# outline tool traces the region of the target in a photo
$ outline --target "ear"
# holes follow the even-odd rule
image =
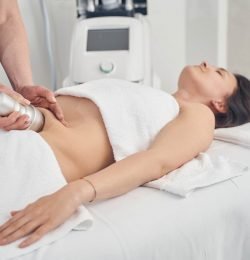
[[[224,113],[226,113],[227,109],[225,101],[221,100],[212,100],[211,103],[211,105],[215,112]]]

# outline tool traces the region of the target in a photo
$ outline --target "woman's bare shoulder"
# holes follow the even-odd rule
[[[181,104],[179,114],[177,118],[191,124],[195,127],[207,128],[214,129],[215,127],[215,116],[212,110],[207,106],[201,103],[190,102],[186,102]]]
[[[210,118],[214,120],[215,118],[215,116],[213,112],[207,105],[201,103],[189,102],[185,102],[187,103],[182,103],[180,106],[180,114],[185,113],[192,113],[193,115],[200,116],[204,116]]]

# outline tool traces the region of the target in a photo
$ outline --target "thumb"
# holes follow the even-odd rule
[[[56,103],[56,100],[53,92],[48,89],[44,87],[41,87],[37,88],[37,95],[42,97],[46,98],[47,101],[51,103]]]

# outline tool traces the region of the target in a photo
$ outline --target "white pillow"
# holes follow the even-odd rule
[[[234,127],[224,128],[215,129],[214,134],[214,139],[232,143],[235,144],[237,144],[245,147],[250,148],[250,123],[247,123],[242,125]]]

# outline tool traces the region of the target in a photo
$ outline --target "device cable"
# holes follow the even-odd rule
[[[48,10],[47,11],[45,0],[40,0],[40,4],[45,27],[45,32],[46,42],[49,59],[50,70],[51,78],[51,82],[53,91],[57,90],[57,75],[55,65],[55,59],[53,53],[52,43],[51,36],[50,24]]]

